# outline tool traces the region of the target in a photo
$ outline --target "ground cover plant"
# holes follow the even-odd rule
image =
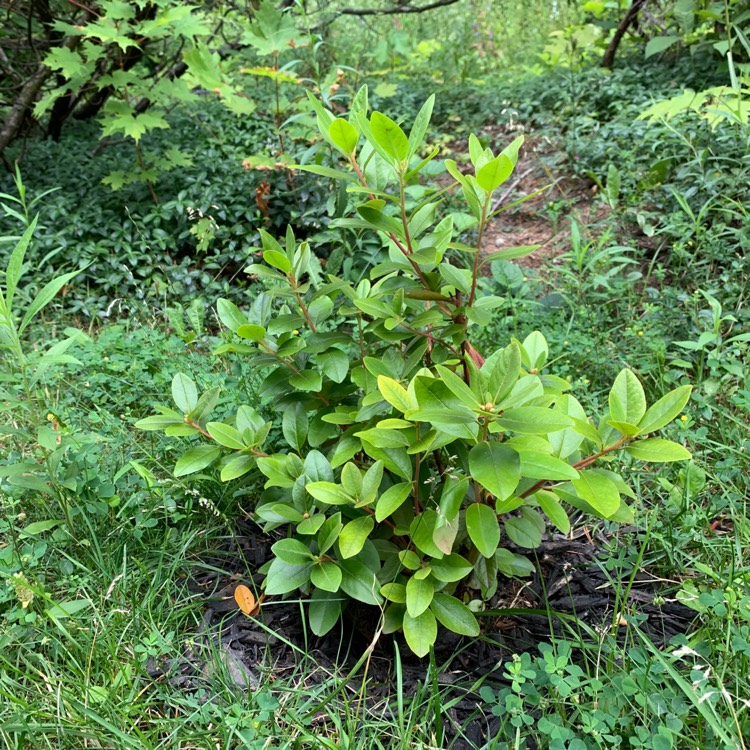
[[[745,748],[749,729],[748,410],[747,124],[742,116],[743,3],[665,5],[626,28],[611,70],[598,66],[626,14],[625,4],[565,3],[534,33],[519,3],[480,4],[447,4],[436,11],[355,15],[373,8],[266,11],[237,46],[249,15],[230,10],[220,72],[256,110],[239,119],[200,88],[190,103],[154,107],[171,127],[142,134],[145,156],[176,148],[194,158],[151,179],[138,179],[114,192],[101,179],[134,161],[133,138],[101,146],[99,124],[69,116],[56,142],[33,137],[49,120],[26,124],[4,152],[10,168],[2,179],[0,420],[0,739],[8,747],[267,748]],[[0,32],[9,112],[57,31],[13,9]],[[117,43],[90,34],[124,11],[106,3],[73,12],[91,37],[72,53],[117,64]],[[144,35],[144,62],[162,48],[174,65],[204,39],[187,35],[184,48]],[[129,67],[134,94],[170,70],[158,62]],[[291,34],[310,46],[275,45]],[[149,20],[121,18],[123,29]]]

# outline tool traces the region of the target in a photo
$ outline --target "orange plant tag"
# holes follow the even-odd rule
[[[246,585],[238,585],[234,591],[234,597],[237,604],[241,611],[250,616],[257,608],[257,602],[251,590]]]

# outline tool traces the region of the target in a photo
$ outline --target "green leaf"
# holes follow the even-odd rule
[[[685,407],[691,395],[692,386],[684,385],[673,390],[666,394],[649,407],[637,425],[643,434],[651,433],[661,429],[675,419]]]
[[[479,186],[488,192],[492,192],[510,177],[513,171],[514,165],[510,158],[506,155],[502,153],[479,169],[476,174],[476,179]]]
[[[314,564],[310,572],[310,579],[312,584],[318,588],[330,592],[336,592],[339,590],[342,578],[342,574],[340,568],[334,562],[326,561]]]
[[[363,480],[361,471],[354,463],[350,462],[343,467],[341,474],[340,481],[343,488],[347,493],[353,497],[357,498],[361,495]]]
[[[414,654],[421,658],[425,656],[436,641],[437,635],[437,623],[435,617],[432,612],[428,609],[415,618],[411,616],[408,612],[404,613],[403,620],[403,631],[407,644]]]
[[[561,504],[557,495],[553,492],[546,490],[539,490],[534,496],[542,510],[553,524],[564,534],[568,534],[571,526],[566,512]]]
[[[225,463],[221,470],[220,477],[222,482],[227,482],[242,476],[252,469],[255,464],[255,457],[248,453],[243,453],[234,456]]]
[[[191,448],[182,455],[176,463],[174,470],[174,476],[177,477],[185,476],[203,469],[215,462],[221,455],[221,449],[215,446],[203,445]]]
[[[226,299],[220,298],[217,302],[216,307],[219,318],[224,326],[234,333],[242,326],[248,324],[247,318],[234,303]]]
[[[65,520],[56,519],[50,520],[38,521],[27,525],[20,533],[20,538],[36,535],[52,529],[64,524]]]
[[[579,477],[579,472],[565,461],[540,451],[529,451],[523,450],[519,452],[521,464],[521,472],[522,476],[533,479],[543,479],[555,481],[571,480]]]
[[[469,466],[471,477],[498,499],[503,500],[511,496],[517,487],[521,474],[521,462],[518,453],[511,448],[497,443],[482,443],[472,448],[469,454]]]
[[[213,410],[218,402],[221,393],[221,389],[218,385],[208,389],[201,394],[195,407],[189,412],[188,416],[195,422],[202,423]]]
[[[333,348],[317,355],[317,361],[324,374],[328,376],[333,381],[337,383],[342,383],[349,371],[349,358],[346,353],[337,348]]]
[[[292,406],[287,408],[284,412],[282,420],[282,432],[288,444],[298,452],[300,452],[306,440],[309,427],[309,423],[307,414],[301,403],[295,402]]]
[[[445,583],[455,582],[461,580],[471,573],[472,569],[472,565],[464,558],[455,552],[438,560],[434,559],[430,561],[431,573],[435,579]]]
[[[23,333],[29,324],[37,314],[52,301],[57,294],[67,283],[84,269],[81,269],[76,271],[70,272],[54,279],[45,285],[30,304],[22,320],[18,330],[19,335]]]
[[[7,263],[5,274],[5,283],[6,289],[5,302],[8,313],[12,312],[12,306],[15,290],[23,272],[23,261],[37,225],[38,219],[38,214],[32,221],[20,239],[15,246]]]
[[[309,494],[317,500],[328,505],[346,505],[354,503],[354,498],[344,491],[339,485],[325,481],[311,482],[306,485],[306,489]]]
[[[341,589],[352,598],[365,604],[378,605],[382,603],[383,599],[380,593],[380,585],[374,572],[369,568],[358,558],[353,558],[341,561],[342,575]]]
[[[319,554],[323,555],[332,547],[338,538],[343,526],[340,513],[336,513],[325,520],[321,526],[317,536]]]
[[[499,416],[497,422],[504,429],[523,434],[547,434],[573,426],[575,422],[570,418],[558,412],[541,407],[521,407],[514,409],[509,409]]]
[[[294,591],[306,583],[309,579],[312,565],[311,560],[303,564],[293,565],[288,563],[277,557],[272,562],[267,574],[265,581],[265,590],[268,595],[282,595]]]
[[[466,636],[475,637],[479,635],[480,629],[475,616],[467,606],[454,597],[440,593],[436,593],[433,598],[430,609],[440,623],[453,632]]]
[[[266,334],[266,330],[263,326],[247,323],[238,327],[235,332],[240,338],[251,340],[255,342],[260,342],[264,340]]]
[[[311,629],[314,634],[320,637],[327,633],[334,627],[340,616],[343,608],[344,599],[341,595],[328,592],[322,589],[316,589],[312,594],[309,606],[309,620]]]
[[[334,179],[350,182],[357,182],[356,178],[353,174],[321,165],[308,164],[302,165],[298,164],[293,166],[300,170],[305,171]]]
[[[593,470],[585,470],[580,472],[580,477],[572,482],[577,494],[598,512],[605,517],[609,517],[619,509],[621,500],[619,491],[611,479]]]
[[[408,140],[409,146],[409,154],[412,155],[417,152],[423,141],[428,129],[435,101],[435,96],[433,93],[425,102],[416,116],[410,132]]]
[[[194,382],[188,376],[183,373],[178,373],[173,377],[172,384],[172,397],[179,410],[181,410],[184,414],[188,414],[197,404],[198,400],[197,389]]]
[[[282,252],[275,250],[266,250],[263,254],[263,260],[271,266],[279,270],[287,276],[291,271],[291,263],[288,257]]]
[[[481,405],[479,401],[469,386],[457,375],[452,371],[441,365],[437,365],[436,370],[444,384],[449,388],[451,392],[467,406],[475,408]]]
[[[635,442],[627,446],[625,450],[633,457],[642,461],[660,463],[687,460],[691,458],[691,454],[688,450],[678,443],[660,438],[650,438]]]
[[[313,556],[309,548],[301,542],[292,538],[287,538],[279,541],[272,545],[271,550],[275,556],[290,565],[304,565],[308,563],[312,560]]]
[[[467,269],[460,269],[447,262],[443,262],[438,267],[438,271],[445,282],[449,285],[468,295],[471,289],[471,272]]]
[[[289,378],[289,383],[298,390],[308,392],[320,392],[322,385],[322,377],[319,372],[311,370],[303,370],[298,373],[293,373]]]
[[[92,602],[87,599],[80,599],[57,603],[53,603],[45,612],[48,616],[54,619],[61,619],[72,616],[92,606]]]
[[[457,516],[464,499],[468,493],[470,482],[469,478],[457,479],[453,479],[450,475],[446,475],[439,503],[440,515],[446,519],[450,520]]]
[[[345,559],[356,556],[363,548],[368,538],[374,527],[375,522],[371,515],[366,515],[355,519],[346,524],[341,531],[338,542],[341,557]]]
[[[386,490],[378,499],[375,508],[375,518],[379,523],[389,516],[399,508],[410,494],[412,490],[412,484],[409,482],[402,482],[394,485]]]
[[[377,380],[379,390],[384,399],[402,413],[414,409],[417,405],[406,389],[395,380],[386,376],[380,375]]]
[[[483,556],[489,558],[495,553],[500,540],[500,532],[498,520],[495,511],[488,506],[480,503],[473,503],[467,508],[465,520],[467,531],[471,540]]]
[[[329,127],[328,134],[330,139],[338,149],[347,156],[351,156],[355,152],[359,136],[356,128],[343,118],[336,118]]]
[[[219,422],[210,422],[206,425],[206,429],[214,440],[222,446],[235,450],[242,450],[246,447],[241,435],[237,429],[229,425]]]
[[[384,152],[400,162],[406,160],[409,154],[409,142],[405,134],[398,124],[390,118],[378,112],[373,112],[370,119],[370,127],[373,138]]]
[[[628,369],[624,369],[617,376],[610,392],[609,397],[610,416],[612,420],[632,425],[638,425],[646,411],[646,400],[642,385],[633,372]]]
[[[407,611],[411,617],[416,618],[430,607],[434,593],[434,585],[430,578],[419,578],[414,575],[407,581],[406,588],[406,603]]]
[[[161,414],[159,415],[153,415],[136,422],[134,426],[138,429],[151,431],[158,430],[163,430],[170,426],[183,425],[184,423],[183,419],[165,414]]]
[[[386,583],[381,588],[381,594],[389,601],[402,604],[406,602],[406,587],[400,583]]]
[[[540,546],[542,539],[541,532],[534,523],[525,517],[513,517],[505,520],[504,523],[506,533],[509,539],[517,545],[525,548],[534,549]]]

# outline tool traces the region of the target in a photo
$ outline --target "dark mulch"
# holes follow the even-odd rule
[[[540,642],[550,642],[551,633],[564,638],[576,621],[597,632],[612,630],[615,612],[625,611],[625,619],[618,624],[618,638],[626,639],[630,618],[660,647],[674,635],[688,631],[695,613],[664,594],[664,583],[641,570],[635,575],[625,608],[617,595],[627,587],[627,580],[614,586],[604,570],[606,536],[600,533],[592,539],[585,529],[574,539],[552,535],[536,553],[537,572],[530,581],[501,580],[498,593],[489,604],[494,616],[482,617],[483,637],[468,640],[442,630],[435,652],[437,664],[444,665],[438,680],[444,689],[463,697],[449,713],[457,726],[462,726],[462,736],[450,747],[459,750],[484,747],[497,720],[481,710],[482,700],[468,689],[482,677],[486,684],[502,685],[500,664],[516,653],[535,649]],[[241,582],[259,591],[263,577],[255,572],[269,558],[271,541],[253,523],[240,521],[234,535],[212,559],[205,560],[186,583],[192,594],[206,600],[202,624],[192,641],[197,645],[181,659],[167,664],[151,664],[151,675],[188,691],[209,679],[219,660],[238,686],[251,689],[270,678],[282,678],[296,673],[307,690],[325,693],[326,682],[333,688],[329,674],[346,675],[371,643],[378,623],[375,607],[349,607],[342,627],[319,639],[304,628],[300,603],[265,602],[257,617],[249,617],[239,611],[232,592]],[[428,661],[413,657],[399,636],[381,636],[375,643],[367,670],[367,699],[382,712],[395,686],[393,638],[399,641],[405,690],[408,696],[428,675]],[[350,697],[361,684],[362,668],[345,688]],[[306,651],[319,667],[308,671],[299,669]],[[636,529],[620,529],[620,541],[637,533]],[[629,579],[631,571],[619,572]]]

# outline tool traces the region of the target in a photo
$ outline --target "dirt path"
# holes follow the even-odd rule
[[[556,263],[557,257],[569,249],[570,217],[575,217],[583,227],[596,222],[606,215],[608,209],[596,198],[595,187],[591,182],[569,173],[566,164],[567,157],[546,137],[527,135],[513,180],[497,196],[498,207],[507,206],[528,196],[534,196],[519,205],[500,214],[488,227],[482,243],[482,252],[489,253],[505,248],[529,245],[541,245],[531,254],[515,261],[521,266],[538,269]],[[482,133],[491,143],[494,152],[499,152],[507,143],[510,135],[500,128],[488,128]]]

